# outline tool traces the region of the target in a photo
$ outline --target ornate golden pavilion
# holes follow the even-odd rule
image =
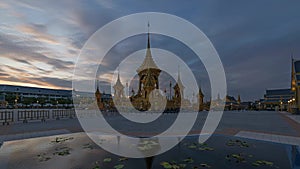
[[[178,110],[182,108],[197,110],[202,111],[204,107],[203,102],[203,98],[204,96],[200,87],[197,96],[197,104],[194,104],[184,97],[184,86],[181,80],[180,73],[178,71],[178,76],[176,84],[173,87],[174,95],[167,98],[159,89],[159,76],[161,71],[158,67],[153,59],[150,48],[150,34],[148,33],[146,56],[143,62],[137,70],[136,69],[139,79],[138,89],[136,93],[132,88],[132,94],[129,99],[125,96],[124,91],[125,86],[121,83],[119,72],[115,85],[113,86],[114,90],[113,100],[110,104],[113,108],[115,104],[116,105],[123,107],[129,106],[130,103],[134,106],[134,108],[140,111],[153,110],[159,110],[163,107],[164,110]],[[101,94],[97,86],[96,95],[99,109],[104,108],[104,104],[101,100]],[[166,93],[166,89],[164,92]]]

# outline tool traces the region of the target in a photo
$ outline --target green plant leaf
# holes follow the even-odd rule
[[[124,168],[124,165],[122,164],[120,164],[113,167],[116,169],[120,169]]]
[[[106,158],[102,161],[104,162],[108,163],[106,162],[111,162],[113,160],[110,158]]]

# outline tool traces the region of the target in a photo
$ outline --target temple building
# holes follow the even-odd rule
[[[155,111],[163,109],[166,110],[178,111],[181,108],[191,109],[195,109],[195,107],[191,101],[185,98],[184,93],[185,88],[181,80],[180,73],[178,69],[178,75],[176,83],[173,87],[174,95],[167,98],[166,91],[160,90],[159,81],[159,77],[162,71],[156,64],[153,58],[151,53],[150,40],[150,34],[148,31],[147,38],[147,43],[146,54],[145,58],[139,68],[136,70],[139,78],[138,83],[138,88],[136,93],[132,88],[132,94],[128,100],[124,94],[124,87],[120,79],[120,75],[118,72],[118,77],[116,82],[114,86],[113,85],[114,91],[113,101],[116,107],[125,109],[130,104],[137,110],[142,111]],[[204,109],[203,98],[204,96],[200,88],[197,97],[197,110],[201,111]],[[99,98],[99,94],[96,93],[96,98]],[[99,108],[101,107],[101,103],[98,102]],[[128,103],[129,99],[131,103]],[[170,85],[171,88],[171,82]]]
[[[288,89],[272,89],[266,90],[266,92],[264,96],[264,98],[261,102],[262,106],[261,108],[267,110],[287,110],[289,105],[288,104],[289,100],[293,99],[294,97],[294,92],[290,90],[292,89],[286,88]]]
[[[280,89],[271,89],[266,90],[264,97],[264,98],[259,101],[258,104],[259,109],[284,111],[286,110],[290,112],[295,113],[299,112],[300,106],[300,94],[299,96],[300,88],[300,61],[295,61],[292,55],[291,60],[291,77],[290,88]]]
[[[293,98],[290,101],[289,99],[290,111],[294,113],[299,113],[300,107],[300,60],[295,61],[292,57],[292,62],[291,85],[291,90],[294,94]]]

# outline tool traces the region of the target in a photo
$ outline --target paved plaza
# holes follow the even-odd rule
[[[300,116],[285,113],[270,111],[225,111],[219,125],[216,130],[216,134],[235,135],[241,135],[241,132],[247,132],[267,134],[283,136],[300,137]],[[61,134],[82,132],[83,131],[79,122],[77,119],[63,119],[61,120],[51,120],[44,122],[19,123],[2,126],[0,126],[0,142],[28,138]],[[116,130],[126,133],[148,133],[152,134],[159,133],[163,130],[168,128],[176,118],[176,114],[164,114],[161,118],[157,119],[157,123],[153,123],[153,126],[137,127],[127,120],[119,116],[110,116],[106,119]],[[200,112],[195,124],[190,134],[195,134],[200,133],[207,115],[207,112]]]

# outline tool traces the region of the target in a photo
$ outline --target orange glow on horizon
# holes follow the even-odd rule
[[[19,82],[15,82],[0,80],[0,84],[5,85],[14,85],[18,86],[31,87],[43,88],[50,89],[54,89],[67,90],[71,90],[71,88],[66,88],[62,87],[49,84],[46,83],[42,84],[35,84],[29,83]]]

